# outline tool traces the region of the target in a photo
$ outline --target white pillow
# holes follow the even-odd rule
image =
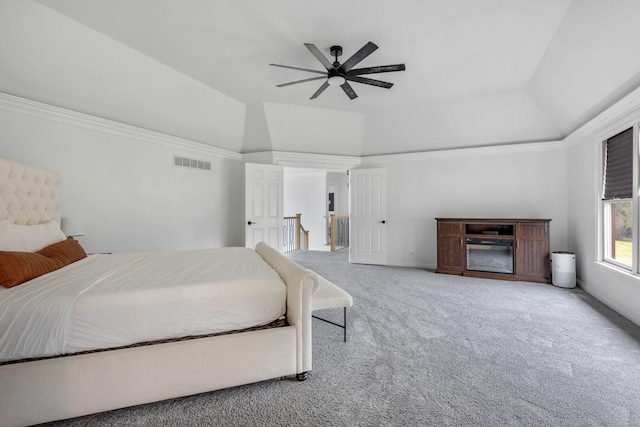
[[[6,219],[0,222],[0,250],[7,251],[34,252],[52,244],[65,240],[66,238],[59,225],[55,220],[44,224],[32,225],[18,225],[9,223]]]

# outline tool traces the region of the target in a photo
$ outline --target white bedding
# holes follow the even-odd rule
[[[284,315],[286,303],[286,287],[278,275],[255,251],[245,248],[224,248],[181,252],[93,255],[63,268],[12,288],[0,290],[0,361],[57,355],[85,350],[106,348],[162,339],[222,332],[267,324]]]

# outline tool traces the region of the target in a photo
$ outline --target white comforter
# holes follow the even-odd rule
[[[63,268],[10,289],[0,289],[0,361],[65,354],[84,350],[105,348],[161,339],[222,332],[266,324],[284,315],[286,303],[286,287],[276,272],[254,250],[243,248],[224,248],[180,252],[94,255]]]

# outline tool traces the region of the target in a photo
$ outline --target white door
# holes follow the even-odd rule
[[[263,241],[279,251],[283,251],[283,213],[284,209],[283,198],[283,170],[282,166],[245,163],[245,246],[253,249],[258,242]]]
[[[354,263],[387,265],[387,169],[359,169],[350,171],[350,211],[349,262]]]

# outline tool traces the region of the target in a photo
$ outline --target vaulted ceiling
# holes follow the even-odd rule
[[[0,54],[11,61],[0,64],[0,91],[238,151],[275,150],[353,155],[368,155],[562,139],[640,84],[639,26],[640,0],[407,0],[396,2],[364,0],[315,2],[294,0],[172,0],[0,0],[0,37]],[[316,81],[278,88],[277,84],[317,76],[307,72],[271,67],[269,62],[319,70],[324,69],[302,43],[314,43],[328,58],[330,45],[343,45],[343,61],[370,40],[380,47],[357,67],[405,63],[407,71],[371,76],[395,84],[390,90],[355,83],[351,84],[359,97],[351,101],[339,87],[330,87],[315,100],[308,99],[323,82]]]

